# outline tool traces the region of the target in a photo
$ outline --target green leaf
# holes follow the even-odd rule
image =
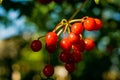
[[[99,4],[99,0],[94,0],[96,4]]]

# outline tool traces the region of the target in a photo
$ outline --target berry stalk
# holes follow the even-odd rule
[[[86,0],[76,12],[71,16],[69,20],[72,20],[80,11],[89,1],[90,0]]]

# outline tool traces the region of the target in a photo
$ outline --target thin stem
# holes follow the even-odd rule
[[[80,34],[80,40],[84,39],[82,38],[82,34]]]
[[[65,26],[64,30],[63,34],[64,32],[64,37],[66,37],[66,31],[68,27],[68,22]]]
[[[68,32],[70,35],[71,30],[70,32],[70,27],[68,27]]]
[[[42,38],[46,36],[42,36],[38,37],[38,41],[41,37]]]
[[[67,20],[66,19],[62,19],[62,20],[55,28],[52,32],[55,32],[56,31],[67,23]]]
[[[57,34],[59,36],[63,30],[63,27],[62,30],[61,28]]]
[[[84,19],[72,19],[74,20],[70,20],[69,23],[78,22],[80,22]]]
[[[63,26],[63,24],[59,23],[56,27],[52,32],[56,32],[57,30]]]
[[[77,11],[73,14],[69,20],[72,20],[78,13],[87,3],[89,0],[86,0]]]

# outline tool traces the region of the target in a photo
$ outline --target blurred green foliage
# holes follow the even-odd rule
[[[42,41],[43,47],[41,51],[37,52],[32,52],[30,48],[30,44],[33,39],[37,39],[37,37],[41,36],[46,35],[47,32],[52,31],[59,22],[63,19],[69,19],[72,15],[81,5],[85,0],[65,0],[61,3],[55,3],[53,0],[51,3],[47,4],[43,4],[35,0],[4,0],[0,6],[4,8],[7,13],[12,9],[15,11],[19,10],[19,15],[18,15],[16,20],[19,19],[24,16],[26,17],[25,28],[30,29],[32,25],[34,31],[33,32],[27,31],[28,32],[22,31],[20,31],[18,35],[10,37],[6,39],[0,40],[0,80],[15,80],[13,79],[12,78],[13,74],[15,71],[19,71],[21,76],[21,80],[45,80],[45,77],[41,71],[45,64],[47,64],[48,58],[48,54],[46,50],[44,48],[45,40],[44,38],[40,39]],[[77,18],[83,18],[81,17],[87,16],[96,17],[101,19],[103,23],[103,26],[101,30],[92,32],[86,31],[83,33],[83,37],[93,37],[95,40],[96,46],[94,50],[87,52],[83,52],[83,59],[77,66],[76,64],[76,68],[75,72],[70,75],[71,76],[71,80],[119,80],[120,78],[120,35],[120,26],[119,28],[120,22],[120,0],[94,0],[90,0],[88,4],[74,17]],[[63,65],[58,59],[59,55],[60,49],[58,48],[55,53],[51,55],[51,62],[54,66]],[[10,25],[11,25],[12,20],[8,19],[8,17],[0,15],[0,20],[1,24],[5,25],[6,29]],[[54,75],[52,78],[55,79]],[[44,79],[41,78],[42,75]],[[98,2],[94,1],[99,1],[99,5]],[[33,25],[30,24],[35,24]]]

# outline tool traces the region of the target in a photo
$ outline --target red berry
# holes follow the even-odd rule
[[[70,54],[66,55],[68,56],[65,63],[74,63],[74,58],[71,52]]]
[[[85,50],[85,43],[83,39],[82,39],[77,43],[76,43],[73,45],[74,51],[80,51],[81,52]]]
[[[46,49],[49,53],[53,53],[56,49],[57,48],[56,45],[49,45],[49,47],[46,43],[45,47]]]
[[[69,51],[72,47],[72,45],[68,38],[64,38],[60,41],[60,45],[61,49],[65,51]]]
[[[71,31],[74,33],[79,35],[79,34],[83,32],[84,28],[82,24],[83,23],[74,23],[71,28]]]
[[[42,47],[42,45],[41,41],[37,40],[33,40],[31,44],[31,49],[35,52],[39,51]]]
[[[87,38],[84,40],[85,44],[85,50],[87,50],[88,51],[93,49],[95,45],[94,41],[90,38]]]
[[[80,36],[73,33],[70,33],[68,36],[68,38],[71,43],[75,43],[79,42],[80,38]]]
[[[54,67],[51,65],[46,65],[43,70],[44,75],[47,77],[49,77],[53,75],[54,73]]]
[[[68,51],[64,51],[60,53],[60,57],[59,55],[61,61],[67,63],[74,63],[74,58],[72,54]]]
[[[100,30],[102,26],[102,21],[99,19],[95,18],[94,21],[95,19],[96,25],[95,30]]]
[[[66,63],[65,66],[66,70],[71,73],[75,70],[75,64],[74,63],[70,64],[72,63]]]
[[[55,45],[57,42],[58,41],[58,37],[56,33],[54,32],[49,32],[46,36],[46,43],[48,46],[53,45]]]
[[[81,61],[82,59],[82,53],[78,51],[74,51],[72,54],[74,58],[74,62],[77,63]]]
[[[64,51],[60,53],[59,57],[62,62],[68,62],[68,60],[70,52],[66,51]]]
[[[95,18],[88,17],[90,18],[87,18],[84,22],[84,26],[86,30],[91,31],[95,29],[96,23],[94,19]]]

